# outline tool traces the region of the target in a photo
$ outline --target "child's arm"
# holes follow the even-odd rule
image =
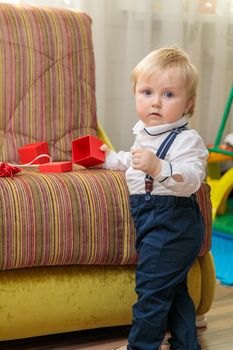
[[[122,170],[124,171],[128,169],[130,165],[130,152],[126,152],[122,151],[118,152],[119,153],[113,151],[105,144],[103,144],[100,148],[100,150],[104,151],[106,156],[106,158],[105,163],[101,166],[106,169],[118,170]]]
[[[141,170],[147,174],[153,176],[151,177],[155,177],[158,176],[161,172],[163,164],[163,160],[162,162],[153,152],[147,149],[143,148],[137,148],[132,151],[132,155],[133,157],[132,162],[133,168],[137,170]],[[182,176],[180,174],[176,174],[172,175],[171,172],[170,166],[169,165],[168,174],[177,182],[182,182],[183,180]]]
[[[174,142],[171,148],[167,158],[163,161],[163,169],[167,162],[171,166],[172,176],[167,178],[166,180],[162,182],[163,186],[164,186],[173,191],[179,195],[189,195],[195,192],[200,188],[201,182],[205,179],[206,175],[206,167],[208,155],[208,151],[202,139],[195,130],[187,130],[182,133]],[[176,180],[182,177],[182,182]]]
[[[161,160],[151,151],[145,148],[137,148],[132,150],[132,165],[135,170],[140,170],[153,177],[154,177],[160,173],[161,169]]]
[[[208,152],[202,140],[195,130],[189,130],[183,132],[181,137],[177,138],[173,144],[167,157],[163,160],[159,159],[152,151],[142,148],[137,148],[132,151],[133,158],[132,161],[132,165],[134,169],[141,170],[147,174],[151,175],[154,179],[154,180],[159,182],[164,186],[174,191],[179,195],[189,195],[197,191],[201,183],[205,178],[206,160],[207,162]]]

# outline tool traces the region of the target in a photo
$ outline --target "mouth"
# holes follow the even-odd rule
[[[154,112],[150,114],[150,116],[155,117],[161,117],[163,116],[159,113]]]

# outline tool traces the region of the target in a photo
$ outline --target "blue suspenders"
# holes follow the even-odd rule
[[[160,159],[164,159],[167,153],[173,142],[177,136],[177,135],[181,133],[182,131],[187,130],[186,125],[188,124],[186,124],[182,126],[177,128],[172,129],[171,131],[162,143],[156,153],[156,156],[160,158]],[[148,202],[150,199],[151,193],[153,189],[153,177],[147,174],[145,177],[145,186],[146,196],[145,198]],[[162,182],[164,181],[168,178],[166,178],[161,181]]]

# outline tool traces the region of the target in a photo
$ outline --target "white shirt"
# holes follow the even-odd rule
[[[168,151],[164,160],[161,160],[162,164],[161,172],[154,178],[152,195],[164,195],[189,196],[197,191],[205,177],[205,173],[206,163],[208,155],[208,151],[202,139],[196,130],[189,129],[178,134]],[[156,154],[157,150],[169,133],[171,129],[182,126],[188,122],[185,116],[173,123],[150,127],[146,127],[142,121],[137,122],[133,129],[135,136],[135,140],[133,148],[146,148],[152,151]],[[121,151],[117,153],[112,151],[107,157],[103,167],[107,169],[118,170],[125,170],[127,183],[130,194],[145,194],[145,173],[139,170],[135,170],[132,166],[132,159],[131,152],[125,152]],[[183,177],[183,182],[176,182],[171,175],[179,174]],[[167,177],[166,181],[160,182],[166,178]]]

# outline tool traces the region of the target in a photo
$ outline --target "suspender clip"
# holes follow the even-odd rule
[[[153,177],[149,175],[146,175],[145,180],[145,187],[146,195],[145,197],[146,201],[149,201],[151,197],[151,193],[153,189]]]

